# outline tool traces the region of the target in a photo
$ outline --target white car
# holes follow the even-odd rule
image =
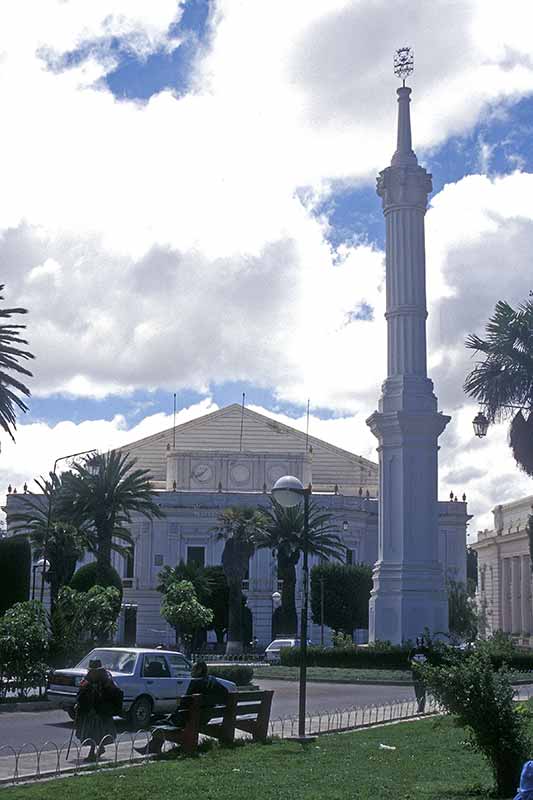
[[[270,643],[265,650],[265,656],[267,661],[271,663],[280,663],[280,650],[287,647],[292,648],[300,646],[300,639],[298,638],[282,637],[284,638],[277,638]],[[308,647],[312,642],[308,639]]]
[[[178,698],[186,693],[191,679],[191,664],[185,656],[179,652],[156,649],[106,647],[94,649],[88,654],[73,668],[55,670],[50,673],[48,680],[48,697],[59,702],[61,707],[74,719],[74,706],[80,682],[87,672],[90,659],[100,659],[103,667],[110,672],[115,682],[124,692],[123,714],[135,729],[145,728],[149,726],[152,714],[171,713],[176,707]],[[236,691],[236,685],[230,681],[219,679],[230,691]]]

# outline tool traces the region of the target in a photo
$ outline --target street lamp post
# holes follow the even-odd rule
[[[299,479],[293,476],[283,476],[273,485],[272,494],[275,500],[283,507],[289,508],[299,505],[303,497],[304,507],[304,520],[302,545],[303,559],[302,573],[303,585],[303,600],[301,612],[300,647],[299,696],[299,708],[298,741],[305,743],[313,741],[315,737],[306,736],[305,730],[306,712],[306,682],[307,660],[307,642],[309,591],[308,544],[309,522],[309,499],[311,492],[311,487],[305,488]]]
[[[33,564],[32,569],[32,592],[31,599],[34,600],[35,599],[36,579],[36,571],[39,569],[43,570],[43,574],[46,574],[49,570],[50,565],[49,562],[42,558]]]
[[[48,542],[49,541],[52,512],[53,497],[57,465],[61,461],[81,455],[98,452],[94,449],[87,450],[65,455],[57,458],[54,462],[52,482],[49,497],[47,516],[47,522],[45,538],[43,546],[43,557],[42,555],[43,566],[41,579],[40,598],[40,602],[43,603],[44,593],[44,583],[46,571]]]
[[[275,590],[272,594],[271,598],[272,600],[272,610],[271,633],[272,639],[275,639],[277,634],[277,629],[274,633],[274,614],[281,604],[282,597],[279,591]]]
[[[324,648],[324,577],[322,574],[320,577],[320,599],[321,621],[321,647]]]

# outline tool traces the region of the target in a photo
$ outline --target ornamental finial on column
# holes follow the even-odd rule
[[[391,166],[412,166],[418,163],[415,154],[412,149],[410,115],[409,109],[411,89],[405,86],[405,80],[414,70],[414,57],[413,50],[408,47],[402,47],[397,50],[394,57],[394,71],[397,77],[402,78],[402,87],[397,89],[399,107],[398,114],[397,148],[391,162]]]
[[[405,87],[405,79],[414,72],[414,53],[412,48],[406,46],[397,49],[394,55],[394,72],[396,76],[402,79],[403,83],[403,87]]]

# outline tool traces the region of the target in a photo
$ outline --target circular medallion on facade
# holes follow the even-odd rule
[[[275,464],[268,467],[267,472],[267,478],[268,482],[272,485],[281,477],[287,474],[287,469],[286,465],[282,464]]]
[[[230,475],[231,481],[237,484],[243,484],[247,483],[250,479],[250,468],[246,465],[237,463],[231,467],[230,471]]]
[[[193,468],[191,476],[197,481],[203,483],[207,482],[212,479],[213,473],[213,468],[208,464],[203,463],[195,465]]]

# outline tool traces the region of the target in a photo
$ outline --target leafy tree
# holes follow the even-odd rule
[[[178,581],[189,581],[194,587],[199,602],[205,605],[209,605],[209,601],[212,592],[212,588],[209,576],[205,568],[193,563],[187,564],[182,560],[176,567],[164,566],[159,573],[158,578],[159,582],[157,588],[158,592],[165,592],[169,586]]]
[[[303,505],[290,508],[284,508],[272,498],[270,508],[264,512],[265,522],[261,530],[260,545],[271,549],[277,557],[277,569],[278,579],[283,581],[281,605],[276,614],[276,631],[288,634],[297,632],[296,591],[296,567],[303,549],[304,512]],[[345,548],[337,534],[338,527],[331,522],[332,514],[321,509],[317,504],[310,502],[309,507],[308,542],[308,553],[325,560],[344,557]]]
[[[18,602],[0,618],[0,684],[11,681],[20,697],[26,696],[30,688],[40,687],[44,684],[47,670],[46,659],[48,647],[48,632],[44,607],[37,601]]]
[[[368,610],[370,594],[372,587],[372,570],[370,566],[362,564],[357,565],[333,564],[315,565],[311,571],[311,606],[314,624],[321,624],[321,578],[324,584],[324,624],[336,631],[348,634],[351,638],[354,628],[368,628]]]
[[[210,585],[210,598],[204,603],[213,613],[213,620],[209,629],[214,630],[216,635],[218,644],[222,644],[228,627],[229,588],[222,566],[210,566],[205,568],[205,573]]]
[[[133,514],[138,513],[149,518],[153,517],[162,518],[164,514],[153,498],[148,469],[135,469],[136,460],[127,453],[113,452],[91,455],[74,464],[73,471],[63,475],[64,491],[61,496],[63,508],[70,509],[74,523],[86,530],[88,549],[95,554],[99,573],[103,573],[110,565],[112,549],[125,552],[124,544],[131,545],[132,541],[127,525],[131,523]]]
[[[64,586],[59,593],[57,605],[58,612],[61,616],[61,623],[64,627],[62,633],[65,638],[63,645],[65,649],[69,646],[75,646],[74,642],[79,641],[84,634],[88,634],[91,641],[96,644],[109,641],[117,629],[117,619],[120,612],[120,592],[115,586],[93,586],[86,592],[79,592],[69,586]],[[59,650],[61,643],[56,641],[55,645]]]
[[[19,345],[27,345],[28,341],[20,337],[20,332],[26,325],[9,323],[0,324],[0,427],[14,440],[13,430],[16,430],[16,408],[25,413],[29,408],[19,395],[30,397],[30,391],[22,381],[15,377],[12,373],[32,377],[32,373],[20,364],[20,361],[35,358],[30,352],[19,347]],[[0,318],[8,319],[15,314],[27,314],[27,309],[15,307],[0,309]],[[0,284],[0,293],[4,288],[4,284]],[[5,299],[0,294],[0,300]]]
[[[449,630],[451,636],[462,640],[473,641],[476,637],[478,630],[479,617],[474,598],[470,596],[464,584],[460,582],[449,580],[448,585]]]
[[[29,598],[30,588],[31,560],[31,550],[29,542],[25,538],[17,537],[0,539],[0,615],[4,613],[16,603],[24,602]]]
[[[459,725],[466,728],[476,748],[482,752],[493,770],[498,795],[502,797],[513,797],[519,782],[522,764],[529,756],[531,745],[526,732],[524,719],[514,701],[514,691],[505,670],[494,671],[489,655],[479,652],[467,657],[460,657],[443,666],[426,666],[422,668],[426,685],[434,696],[450,713],[454,714]]]
[[[48,479],[44,478],[34,480],[40,490],[39,494],[29,493],[20,495],[17,501],[18,510],[12,513],[10,519],[14,532],[23,532],[29,535],[35,560],[46,557],[50,567],[45,575],[50,585],[50,597],[52,609],[56,601],[59,590],[71,580],[76,568],[77,561],[83,557],[87,543],[85,534],[68,521],[59,517],[57,513],[57,500],[62,490],[62,478],[50,471]]]
[[[533,301],[529,299],[515,310],[506,301],[498,301],[493,315],[486,326],[486,339],[473,334],[469,335],[465,343],[467,347],[484,357],[467,376],[464,385],[465,392],[481,404],[489,422],[511,419],[509,441],[516,462],[529,476],[533,475]]]
[[[218,523],[214,530],[217,537],[225,541],[222,557],[222,565],[228,585],[229,599],[228,637],[226,652],[230,654],[239,654],[243,652],[242,597],[242,582],[245,578],[249,565],[249,561],[261,540],[260,533],[265,523],[265,516],[263,512],[253,507],[236,506],[227,508],[218,515]]]
[[[161,615],[176,631],[176,635],[178,639],[178,630],[185,641],[187,652],[190,652],[192,642],[195,632],[200,629],[206,628],[211,624],[213,617],[212,611],[201,604],[198,600],[192,582],[179,580],[168,584],[163,596],[161,607]]]

